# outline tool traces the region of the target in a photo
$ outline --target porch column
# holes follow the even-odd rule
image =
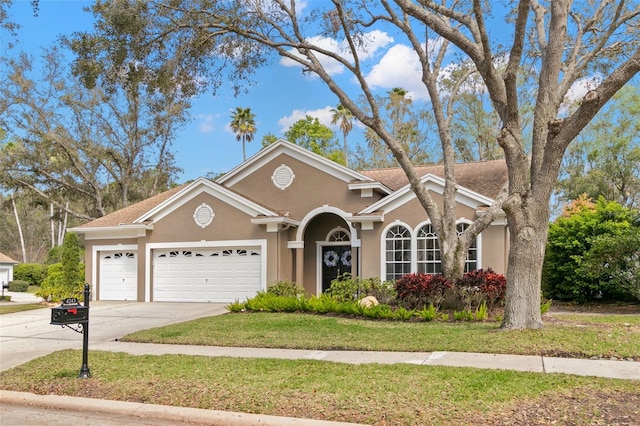
[[[301,286],[303,286],[304,268],[304,248],[296,248],[295,251],[296,270],[295,271],[295,282]]]
[[[295,266],[294,277],[294,281],[300,286],[304,287],[303,279],[304,275],[304,241],[288,241],[288,248],[293,249],[294,253],[294,262]]]

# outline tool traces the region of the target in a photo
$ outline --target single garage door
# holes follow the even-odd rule
[[[137,253],[134,251],[109,251],[100,253],[99,300],[126,300],[137,301]]]
[[[239,248],[154,250],[153,259],[153,289],[154,301],[205,302],[233,302],[237,300],[243,301],[254,296],[261,288],[261,253],[259,248],[241,247]]]

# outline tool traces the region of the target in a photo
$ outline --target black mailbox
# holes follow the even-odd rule
[[[72,300],[67,299],[63,304],[51,308],[51,325],[62,325],[84,323],[88,322],[88,312],[89,308],[88,306],[84,306],[75,301],[75,303],[65,303]]]

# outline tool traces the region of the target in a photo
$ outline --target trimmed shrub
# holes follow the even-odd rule
[[[48,265],[39,264],[35,263],[24,263],[22,264],[18,264],[14,266],[14,275],[13,273],[14,280],[19,280],[28,282],[31,285],[35,285],[40,286],[44,280],[47,276],[48,270]]]
[[[382,282],[376,278],[366,278],[368,279],[353,278],[351,274],[346,273],[331,282],[331,287],[325,292],[339,301],[349,301],[358,300],[367,296],[374,296],[381,304],[387,304],[395,300],[395,291],[392,282]]]
[[[305,290],[299,286],[295,282],[289,281],[277,281],[267,288],[267,293],[279,296],[284,296],[297,297],[305,294]]]
[[[28,282],[21,280],[13,280],[8,283],[9,287],[8,290],[14,292],[25,292],[28,290],[29,284]]]
[[[395,288],[399,302],[407,309],[421,309],[426,306],[432,305],[439,309],[444,299],[446,293],[454,285],[442,275],[434,275],[419,273],[413,273],[411,274],[406,274],[396,281]]]

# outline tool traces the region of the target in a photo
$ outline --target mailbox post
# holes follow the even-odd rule
[[[88,365],[88,342],[89,320],[89,303],[90,295],[89,284],[85,282],[84,293],[84,304],[82,306],[76,298],[71,298],[65,299],[61,305],[51,308],[51,320],[50,324],[69,328],[79,333],[83,334],[83,358],[79,378],[87,378],[91,377],[90,371]],[[73,324],[77,324],[77,328],[72,327]]]

